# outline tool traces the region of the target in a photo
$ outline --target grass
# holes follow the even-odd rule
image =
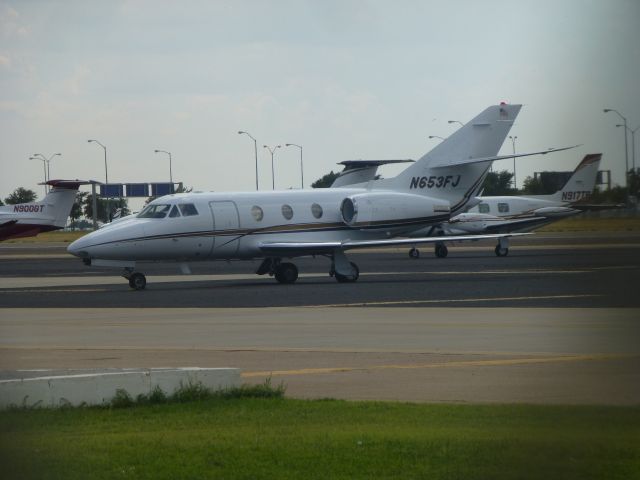
[[[30,237],[18,238],[5,240],[3,243],[50,243],[55,242],[70,243],[90,232],[91,231],[56,231],[41,233],[36,236]]]
[[[636,232],[640,231],[640,216],[616,217],[603,217],[599,218],[595,217],[579,216],[564,219],[550,224],[535,231],[540,232],[628,232]]]
[[[427,478],[432,479],[534,479],[545,478],[582,479],[640,479],[640,407],[579,407],[508,405],[436,405],[326,400],[309,401],[280,398],[218,397],[184,403],[140,404],[127,408],[101,408],[18,410],[0,412],[0,470],[4,478],[73,479],[97,478],[166,479],[196,478],[255,479]]]

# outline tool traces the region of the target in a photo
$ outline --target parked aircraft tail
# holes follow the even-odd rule
[[[42,212],[44,216],[52,218],[54,227],[63,228],[65,226],[75,199],[79,186],[88,183],[83,181],[63,180],[51,180],[46,183],[53,187],[42,201],[36,203],[44,206]]]
[[[573,203],[586,200],[590,197],[594,189],[602,154],[587,154],[578,165],[569,179],[562,189],[553,194],[544,196],[536,196],[536,198],[542,198],[554,201]]]

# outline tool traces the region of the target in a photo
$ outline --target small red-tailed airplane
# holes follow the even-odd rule
[[[4,206],[0,206],[0,242],[7,239],[34,236],[40,233],[64,228],[68,217],[71,211],[79,186],[92,183],[87,181],[77,180],[50,180],[45,183],[53,187],[42,201]]]

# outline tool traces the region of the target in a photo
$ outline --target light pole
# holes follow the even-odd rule
[[[625,186],[628,186],[628,172],[629,168],[628,163],[628,150],[627,129],[628,131],[627,123],[627,119],[615,109],[604,109],[603,111],[604,113],[613,112],[617,114],[623,121],[624,126],[625,142],[625,173],[624,177],[625,181]]]
[[[37,157],[39,157],[46,161],[47,179],[46,181],[51,179],[50,172],[50,161],[56,156],[61,156],[61,153],[56,153],[52,154],[49,158],[45,157],[43,154],[37,153],[32,156]]]
[[[515,146],[515,142],[518,137],[509,135],[509,140],[510,138],[512,142],[513,156],[513,160],[514,180],[514,189],[517,189],[516,172],[516,162],[515,158],[516,151]]]
[[[464,127],[465,124],[459,121],[455,120],[448,120],[448,124],[458,123],[460,126]]]
[[[434,135],[429,135],[428,138],[431,139],[438,138],[436,139],[444,140],[444,138],[440,136]]]
[[[107,156],[107,147],[97,140],[93,139],[89,139],[87,143],[95,143],[102,147],[104,151],[105,174],[105,190],[108,189],[108,179]],[[107,219],[109,220],[111,216],[110,213],[109,196],[105,195],[106,201]],[[105,194],[108,192],[105,191]],[[96,214],[97,216],[97,211]]]
[[[294,146],[299,148],[300,150],[300,159],[301,179],[301,189],[304,189],[304,184],[303,167],[302,150],[302,146],[296,144],[288,143],[284,145],[287,146]]]
[[[632,170],[635,174],[636,165],[635,160],[635,134],[638,129],[640,129],[640,125],[634,129],[632,129],[623,124],[617,124],[616,127],[625,127],[630,133],[631,131],[632,149]]]
[[[171,189],[171,193],[174,193],[174,190],[172,176],[172,160],[171,153],[168,151],[157,149],[153,151],[156,153],[164,153],[168,154],[169,158],[169,169],[170,177]]]
[[[88,143],[96,143],[103,148],[104,152],[105,173],[105,184],[108,184],[108,177],[107,156],[107,149],[105,145],[104,145],[100,142],[97,140],[92,139],[88,140]]]
[[[272,148],[266,145],[263,145],[264,148],[268,149],[271,154],[272,177],[272,190],[275,190],[275,186],[274,167],[274,153],[277,148],[281,148],[281,145],[278,145]]]
[[[46,159],[34,156],[29,157],[29,160],[39,160],[43,162],[44,186],[45,196],[47,193],[47,184],[46,186],[47,179],[46,160]]]
[[[238,131],[238,134],[245,134],[250,137],[253,141],[254,142],[255,160],[255,168],[256,172],[255,176],[256,186],[256,192],[259,188],[258,187],[258,165],[257,146],[257,142],[255,138],[249,133],[245,131]]]

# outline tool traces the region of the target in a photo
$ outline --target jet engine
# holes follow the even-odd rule
[[[381,226],[388,224],[401,224],[426,222],[432,220],[434,216],[440,219],[448,216],[450,209],[448,201],[414,194],[390,192],[371,192],[369,193],[356,194],[343,199],[341,206],[341,213],[344,223],[350,227]]]

